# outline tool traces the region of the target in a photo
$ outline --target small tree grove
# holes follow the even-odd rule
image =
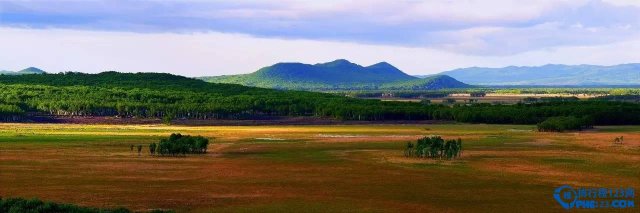
[[[432,136],[430,137],[424,137],[417,140],[415,144],[408,142],[404,153],[406,157],[430,158],[437,159],[445,159],[449,160],[457,158],[461,156],[462,150],[462,141],[459,137],[457,140],[445,140],[439,136]]]
[[[182,135],[178,133],[173,133],[167,138],[161,139],[156,148],[155,142],[151,144],[149,148],[154,147],[153,152],[163,156],[173,156],[191,154],[203,154],[207,152],[207,148],[209,144],[209,139],[201,136],[196,136]]]

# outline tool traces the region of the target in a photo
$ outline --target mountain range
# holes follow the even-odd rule
[[[200,79],[215,83],[228,83],[267,88],[286,89],[317,90],[348,89],[374,89],[423,90],[451,88],[464,88],[470,86],[448,76],[442,75],[437,75],[426,78],[420,78],[408,75],[392,65],[386,62],[382,62],[367,66],[362,66],[348,61],[344,59],[339,59],[331,62],[314,64],[292,63],[279,63],[266,67],[260,69],[254,73],[238,75],[233,75],[209,77],[203,77]]]
[[[420,75],[412,76],[405,73],[387,62],[382,62],[367,66],[362,66],[343,59],[339,59],[331,62],[314,64],[294,63],[279,63],[262,68],[255,72],[248,74],[205,77],[198,78],[206,81],[216,83],[227,83],[266,88],[301,90],[430,90],[453,88],[468,88],[472,85],[489,86],[640,86],[640,63],[634,63],[609,66],[587,65],[566,65],[552,64],[541,66],[512,66],[500,68],[471,67],[452,70],[432,75]],[[19,71],[0,71],[0,75],[45,74],[43,70],[34,67],[30,67]]]
[[[494,85],[498,86],[513,85],[570,86],[596,86],[619,85],[640,85],[640,62],[633,64],[624,64],[609,66],[587,65],[564,65],[552,64],[541,66],[512,66],[500,68],[490,68],[476,67],[457,69],[440,73],[444,75],[448,75],[461,81],[467,83],[474,85]]]

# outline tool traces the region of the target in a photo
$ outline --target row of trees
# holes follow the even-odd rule
[[[408,142],[404,153],[406,157],[432,158],[443,159],[454,159],[460,157],[462,153],[462,141],[459,137],[457,140],[445,140],[439,136],[432,136],[430,137],[424,137],[417,140],[415,144]]]
[[[161,139],[157,146],[155,143],[149,145],[150,152],[153,156],[156,153],[163,156],[168,155],[173,156],[191,154],[202,154],[206,153],[210,141],[206,138],[201,136],[196,136],[182,135],[178,133],[172,133],[169,137],[165,139]]]

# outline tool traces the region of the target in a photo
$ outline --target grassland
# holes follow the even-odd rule
[[[336,126],[218,126],[108,125],[35,124],[0,124],[0,197],[36,197],[47,200],[99,207],[114,207],[121,206],[140,211],[158,208],[173,209],[182,212],[284,212],[355,212],[504,212],[563,211],[552,197],[553,189],[561,185],[616,187],[625,186],[640,188],[640,126],[599,127],[592,131],[561,133],[538,133],[534,126],[510,125],[358,125]],[[155,157],[130,151],[130,144],[148,144],[175,132],[215,137],[206,155],[182,157]],[[425,135],[441,135],[446,138],[463,138],[464,150],[461,159],[453,161],[402,158],[404,144]],[[624,145],[613,144],[613,138],[624,135]]]

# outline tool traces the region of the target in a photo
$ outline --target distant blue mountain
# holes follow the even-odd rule
[[[13,75],[32,74],[43,74],[46,72],[38,68],[32,67],[30,67],[19,71],[13,72],[15,71],[8,71],[4,70],[0,71],[0,74],[5,75]]]
[[[625,64],[610,66],[584,65],[557,65],[553,64],[533,67],[523,66],[512,66],[501,68],[488,68],[476,67],[457,69],[440,73],[444,75],[448,75],[460,81],[474,85],[550,85],[585,86],[589,85],[593,86],[598,85],[640,85],[640,64],[636,63],[634,64]]]

